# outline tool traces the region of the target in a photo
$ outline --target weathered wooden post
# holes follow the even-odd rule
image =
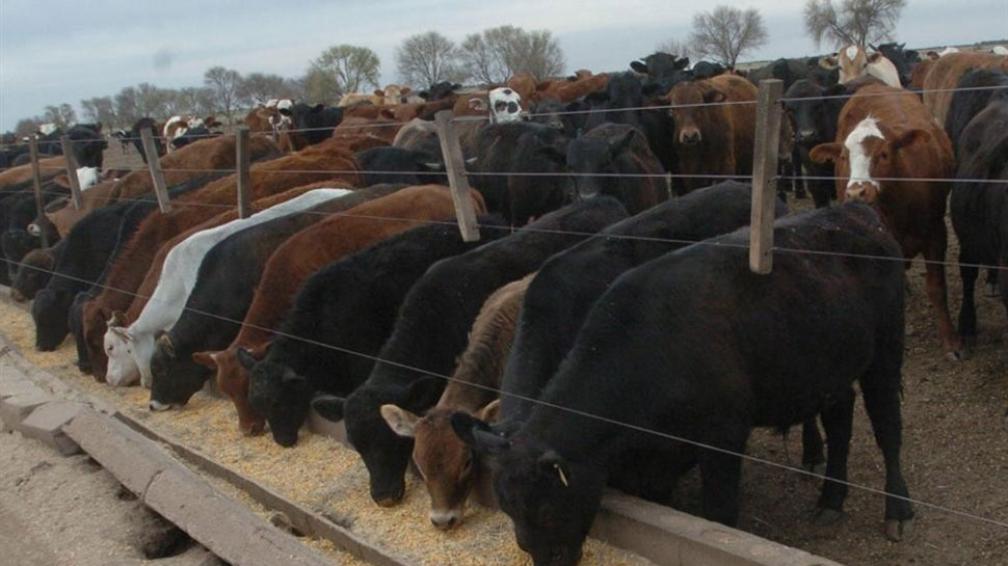
[[[237,177],[237,202],[239,218],[247,218],[252,214],[251,203],[251,189],[249,176],[250,158],[248,149],[250,129],[246,126],[240,126],[236,133],[236,155]]]
[[[79,167],[72,147],[72,143],[68,135],[63,135],[61,138],[61,144],[66,164],[66,168],[71,190],[71,200],[75,209],[80,209],[82,205],[82,192],[77,171]]]
[[[457,132],[452,124],[453,114],[452,110],[443,110],[435,113],[435,120],[457,218],[463,241],[478,241],[480,237],[474,206],[469,195],[470,187],[465,172],[465,162]]]
[[[44,202],[42,194],[42,186],[40,170],[38,147],[38,137],[36,133],[29,138],[29,145],[34,195],[36,207],[36,217],[41,218],[44,213]],[[39,235],[43,249],[49,247],[48,239],[46,234],[46,230],[42,229]]]
[[[171,207],[168,194],[167,189],[152,132],[151,128],[143,128],[141,131],[141,138],[144,152],[147,157],[147,162],[159,207],[160,210],[163,214],[171,211]]]
[[[776,79],[760,80],[758,94],[754,151],[749,263],[751,271],[761,274],[769,274],[772,269],[773,227],[775,216],[778,153],[782,110],[780,103],[783,81]]]

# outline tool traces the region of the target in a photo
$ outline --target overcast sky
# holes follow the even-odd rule
[[[715,4],[681,0],[504,0],[477,2],[452,0],[171,0],[0,0],[0,130],[12,129],[18,119],[43,113],[44,105],[68,102],[78,107],[80,99],[114,94],[124,87],[147,81],[163,88],[201,85],[204,70],[218,64],[246,73],[258,71],[296,77],[304,72],[308,62],[330,45],[345,43],[369,46],[382,58],[382,84],[396,80],[394,53],[397,43],[411,34],[434,29],[459,42],[466,34],[505,24],[553,31],[565,52],[569,70],[587,68],[597,71],[626,69],[630,60],[651,53],[657,44],[670,38],[686,38],[692,15],[699,7],[712,8]],[[910,46],[960,44],[1008,37],[1008,0],[909,0],[896,35]],[[747,58],[762,59],[819,53],[805,34],[801,16],[804,0],[753,0],[729,4],[744,8],[755,7],[763,13],[770,41]]]

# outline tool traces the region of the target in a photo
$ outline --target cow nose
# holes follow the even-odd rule
[[[15,288],[11,288],[11,298],[16,302],[21,303],[26,301],[26,297],[19,291]]]
[[[459,521],[457,515],[453,512],[432,512],[430,516],[431,523],[437,528],[443,530],[448,530],[455,526]]]
[[[701,139],[701,133],[697,130],[688,130],[684,131],[681,137],[681,142],[686,145],[691,145],[699,143]]]
[[[149,403],[149,410],[156,412],[164,411],[168,410],[172,408],[172,404],[165,404],[160,402],[156,400],[151,400]]]
[[[518,104],[515,102],[509,102],[507,106],[507,109],[508,113],[513,113],[511,114],[518,112],[519,110]]]
[[[809,141],[815,138],[815,131],[808,129],[803,129],[798,132],[798,139],[801,141]]]

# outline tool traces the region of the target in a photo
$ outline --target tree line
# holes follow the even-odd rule
[[[244,74],[217,65],[204,72],[203,85],[176,89],[158,87],[147,82],[123,88],[117,94],[80,100],[81,122],[99,122],[110,128],[127,128],[144,115],[162,118],[176,114],[215,115],[225,123],[234,119],[239,110],[255,107],[273,98],[288,98],[316,103],[336,104],[343,94],[379,88],[382,64],[377,54],[368,47],[345,44],[330,47],[310,61],[304,74],[293,78],[257,72]],[[556,38],[547,30],[528,30],[506,24],[467,35],[458,44],[437,31],[428,31],[405,38],[395,50],[395,66],[400,82],[418,90],[443,81],[470,84],[499,84],[518,73],[529,73],[540,80],[561,75],[566,71],[566,58]],[[685,40],[671,39],[656,47],[659,51],[695,58],[709,58],[733,69],[742,56],[766,44],[769,35],[758,10],[719,6],[693,16],[692,30]],[[863,46],[890,38],[907,0],[807,0],[804,13],[806,31],[818,46],[824,43],[837,47],[851,43]],[[27,136],[45,122],[64,127],[79,121],[74,106],[65,103],[46,107],[42,115],[20,120],[14,133]]]

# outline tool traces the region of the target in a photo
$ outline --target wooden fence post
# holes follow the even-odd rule
[[[71,190],[71,200],[75,209],[80,209],[82,205],[82,193],[79,179],[77,171],[79,167],[73,150],[72,143],[68,135],[63,135],[61,138],[61,144],[66,164],[66,168]]]
[[[772,269],[773,227],[775,216],[777,170],[782,109],[779,102],[782,94],[782,81],[777,79],[760,80],[758,95],[754,151],[749,260],[750,268],[753,272],[760,274],[769,274]]]
[[[141,136],[144,152],[147,157],[147,163],[150,173],[155,193],[160,210],[163,214],[171,211],[168,192],[159,160],[159,155],[153,139],[153,134],[150,128],[143,128],[141,131]]]
[[[463,240],[467,242],[478,241],[480,237],[474,206],[469,195],[470,187],[465,172],[465,163],[457,132],[452,125],[453,114],[452,110],[443,110],[435,113],[435,121],[455,209],[458,223]]]
[[[247,218],[252,214],[251,203],[251,190],[249,176],[250,158],[248,149],[249,141],[249,128],[246,126],[240,126],[236,133],[236,155],[237,177],[237,202],[239,218]]]
[[[42,192],[42,186],[40,170],[38,147],[38,134],[29,137],[29,145],[33,185],[37,218],[41,218],[44,213],[44,202]],[[49,247],[48,239],[46,234],[46,230],[43,227],[39,235],[43,249]]]

